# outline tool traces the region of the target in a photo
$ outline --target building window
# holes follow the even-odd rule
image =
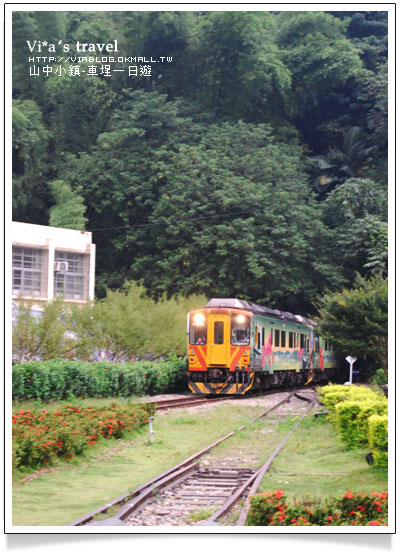
[[[67,299],[83,299],[87,297],[88,293],[87,289],[88,277],[88,272],[85,263],[85,255],[76,253],[55,251],[55,269],[54,290],[56,295],[61,295]]]
[[[42,267],[43,259],[42,254],[43,250],[25,247],[13,246],[12,253],[13,258],[12,267],[13,274],[12,276],[13,294],[16,295],[41,296],[42,278]]]

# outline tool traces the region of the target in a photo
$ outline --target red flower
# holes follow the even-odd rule
[[[354,498],[354,495],[352,491],[350,490],[345,493],[345,497],[348,499],[350,499]]]
[[[275,493],[275,498],[279,500],[283,495],[283,491],[280,489],[278,489]]]
[[[34,378],[32,377],[31,376],[30,381],[34,381]]]
[[[328,521],[332,521],[333,519],[333,517],[332,516],[328,516],[327,519]]]

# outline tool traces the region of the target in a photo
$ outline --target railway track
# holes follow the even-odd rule
[[[238,519],[238,524],[244,524],[249,506],[249,497],[254,493],[273,460],[298,425],[299,420],[293,429],[278,446],[264,465],[260,468],[250,466],[246,451],[240,466],[237,466],[237,454],[235,458],[235,466],[231,466],[225,461],[208,465],[204,458],[212,449],[236,433],[231,432],[179,464],[147,482],[132,492],[122,496],[70,524],[70,526],[169,526],[186,525],[219,526],[218,521],[240,502],[245,505]],[[303,407],[300,414],[303,418],[315,402],[315,398],[310,398],[295,391],[284,397],[276,404],[260,414],[238,430],[243,430],[247,426],[274,411],[279,412],[283,405],[295,399],[300,400]],[[113,507],[113,517],[102,520],[94,520],[105,515]],[[204,511],[210,517],[204,521]],[[309,403],[304,411],[304,402]],[[166,401],[174,404],[178,401]]]
[[[229,396],[214,398],[200,397],[195,396],[191,397],[181,398],[165,400],[156,402],[157,407],[157,411],[161,411],[166,410],[177,408],[181,408],[200,405],[205,405],[223,401],[236,398],[238,397],[233,396]]]

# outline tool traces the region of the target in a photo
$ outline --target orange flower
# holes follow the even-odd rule
[[[354,498],[354,495],[352,491],[350,490],[345,493],[345,497],[348,499],[350,499]]]

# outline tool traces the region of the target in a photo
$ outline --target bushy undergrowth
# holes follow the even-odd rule
[[[95,363],[67,360],[33,361],[14,365],[12,370],[13,400],[37,399],[42,400],[63,400],[73,396],[78,398],[87,397],[109,397],[120,396],[125,397],[147,395],[179,391],[185,389],[187,384],[186,369],[186,362],[177,358],[158,362],[138,361],[140,362],[119,363],[103,362]]]
[[[364,446],[369,446],[372,453],[374,464],[380,466],[387,466],[388,438],[388,402],[385,396],[377,393],[366,387],[357,386],[328,385],[317,389],[322,402],[328,409],[330,420],[338,432],[341,439],[349,449]]]
[[[67,405],[55,411],[49,412],[45,409],[40,411],[22,410],[12,416],[13,428],[13,468],[27,467],[36,468],[52,462],[55,458],[70,459],[82,453],[89,447],[103,438],[107,439],[113,437],[120,439],[126,431],[131,431],[148,422],[150,416],[154,414],[155,405],[148,403],[142,404],[128,404],[121,406],[111,405],[98,408],[81,408],[71,405]]]
[[[270,492],[255,495],[251,500],[250,510],[247,519],[247,525],[256,526],[380,526],[387,525],[388,515],[388,492],[373,492],[370,496],[359,492],[356,494],[349,490],[342,497],[329,500],[324,505],[295,503],[289,506],[283,491],[279,489],[275,493]]]

